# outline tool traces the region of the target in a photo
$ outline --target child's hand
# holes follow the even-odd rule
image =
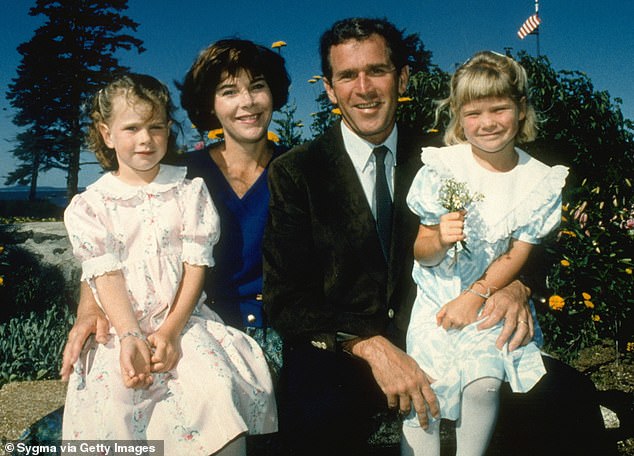
[[[439,226],[439,232],[440,242],[443,247],[447,247],[451,246],[457,242],[465,240],[464,229],[464,224],[466,213],[466,211],[462,210],[445,214],[440,217]]]
[[[151,353],[150,348],[146,340],[135,336],[130,335],[121,339],[120,360],[120,365],[123,382],[126,387],[136,389],[149,387],[152,382],[152,378],[150,369],[151,363]]]
[[[151,359],[152,364],[151,368],[152,372],[165,372],[175,368],[182,355],[180,344],[180,334],[173,334],[169,331],[160,329],[147,337],[153,349],[153,353]]]
[[[444,305],[436,315],[437,325],[441,325],[445,330],[452,329],[461,329],[477,320],[478,313],[480,308],[483,304],[483,299],[476,295],[463,293],[453,300]]]

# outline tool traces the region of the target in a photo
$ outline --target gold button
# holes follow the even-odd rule
[[[391,307],[388,311],[388,316],[390,319],[394,318],[394,314],[395,314],[393,309]]]
[[[252,323],[256,321],[256,316],[252,314],[249,314],[247,317],[247,321],[250,323]]]

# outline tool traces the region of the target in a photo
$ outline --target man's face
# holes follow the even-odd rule
[[[399,73],[391,61],[384,37],[374,34],[363,41],[352,39],[330,48],[330,62],[332,69],[332,80],[324,80],[326,90],[331,102],[339,107],[345,124],[360,137],[374,144],[379,144],[385,141],[394,127],[398,98],[406,89],[410,70],[406,65]]]

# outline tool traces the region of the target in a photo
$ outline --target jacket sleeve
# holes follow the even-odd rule
[[[335,326],[333,311],[325,304],[323,271],[318,267],[318,258],[311,225],[310,197],[303,174],[293,162],[282,157],[270,164],[268,180],[270,192],[269,217],[263,240],[264,306],[273,327],[285,338],[292,338],[319,331],[331,331]]]

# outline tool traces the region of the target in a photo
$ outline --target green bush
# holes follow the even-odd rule
[[[22,315],[12,318],[8,322],[0,324],[0,386],[7,382],[14,381],[48,379],[56,378],[61,366],[62,352],[68,332],[75,318],[67,307],[58,304],[41,313],[31,312],[27,315]]]
[[[632,182],[625,179],[602,188],[585,181],[568,199],[569,203],[564,205],[564,213],[560,230],[547,245],[547,286],[552,292],[539,309],[548,349],[569,361],[580,349],[598,344],[603,339],[614,339],[620,352],[634,352],[634,282],[632,253],[634,249],[634,231],[628,226],[634,223]]]

